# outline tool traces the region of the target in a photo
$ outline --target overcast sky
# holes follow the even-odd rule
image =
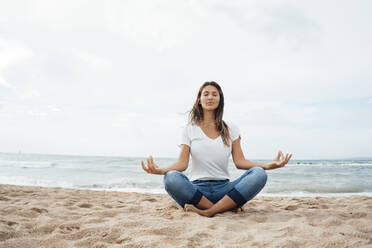
[[[315,159],[372,156],[372,1],[212,1],[200,0],[178,1],[171,0],[127,1],[58,1],[54,0],[36,1],[12,1],[0,1],[0,152],[131,156],[178,157],[182,127],[187,123],[187,115],[182,114],[191,109],[200,86],[206,81],[214,80],[220,84],[225,96],[224,119],[235,123],[241,130],[243,152],[247,159],[263,158],[270,159],[274,157],[278,149],[295,154],[292,159]]]

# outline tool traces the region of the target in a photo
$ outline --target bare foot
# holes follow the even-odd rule
[[[230,210],[233,212],[236,212],[234,213],[241,211],[239,212],[243,212],[244,211],[242,207],[238,207],[240,208],[236,207]]]
[[[214,217],[213,216],[210,211],[206,210],[201,210],[197,208],[193,205],[189,204],[185,204],[184,209],[187,212],[191,211],[197,213],[202,216],[210,217]]]

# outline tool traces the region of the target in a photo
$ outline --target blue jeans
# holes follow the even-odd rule
[[[240,207],[257,195],[262,190],[266,183],[267,179],[266,171],[260,167],[253,167],[245,172],[244,174],[237,179],[231,182],[228,179],[224,180],[197,180],[190,182],[186,175],[181,172],[174,170],[167,172],[164,176],[163,180],[165,189],[172,198],[183,208],[185,204],[193,204],[195,207],[199,203],[203,195],[213,203],[216,203],[226,195],[227,195]]]

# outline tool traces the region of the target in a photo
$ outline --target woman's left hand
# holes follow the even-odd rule
[[[279,151],[278,154],[274,160],[266,164],[265,165],[265,169],[267,170],[279,168],[283,167],[288,163],[292,156],[292,154],[288,154],[288,152],[285,157],[281,151]]]

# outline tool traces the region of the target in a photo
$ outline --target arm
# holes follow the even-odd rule
[[[283,167],[288,163],[292,156],[292,154],[288,154],[284,157],[283,153],[279,150],[277,157],[272,161],[266,164],[255,162],[250,161],[245,159],[244,155],[241,148],[240,141],[240,137],[234,141],[232,145],[232,152],[233,160],[237,168],[246,170],[256,166],[260,167],[266,170],[269,170]]]
[[[152,156],[150,156],[147,160],[148,164],[147,168],[143,161],[141,161],[142,168],[148,173],[153,174],[158,174],[163,175],[167,173],[168,171],[172,170],[176,170],[181,172],[187,169],[189,161],[190,149],[190,147],[186,145],[182,145],[181,147],[181,151],[179,157],[177,161],[171,165],[165,168],[159,168],[154,162]]]
[[[164,174],[171,170],[176,170],[181,172],[187,169],[188,168],[190,152],[190,147],[184,144],[182,145],[181,146],[181,152],[180,152],[178,160],[174,163],[168,167],[163,169],[164,173]]]
[[[256,166],[261,167],[264,169],[267,169],[265,164],[256,162],[253,162],[249,160],[246,160],[242,151],[240,141],[241,138],[239,136],[232,144],[232,155],[234,163],[236,167],[236,168],[241,169],[247,170],[251,168]]]

